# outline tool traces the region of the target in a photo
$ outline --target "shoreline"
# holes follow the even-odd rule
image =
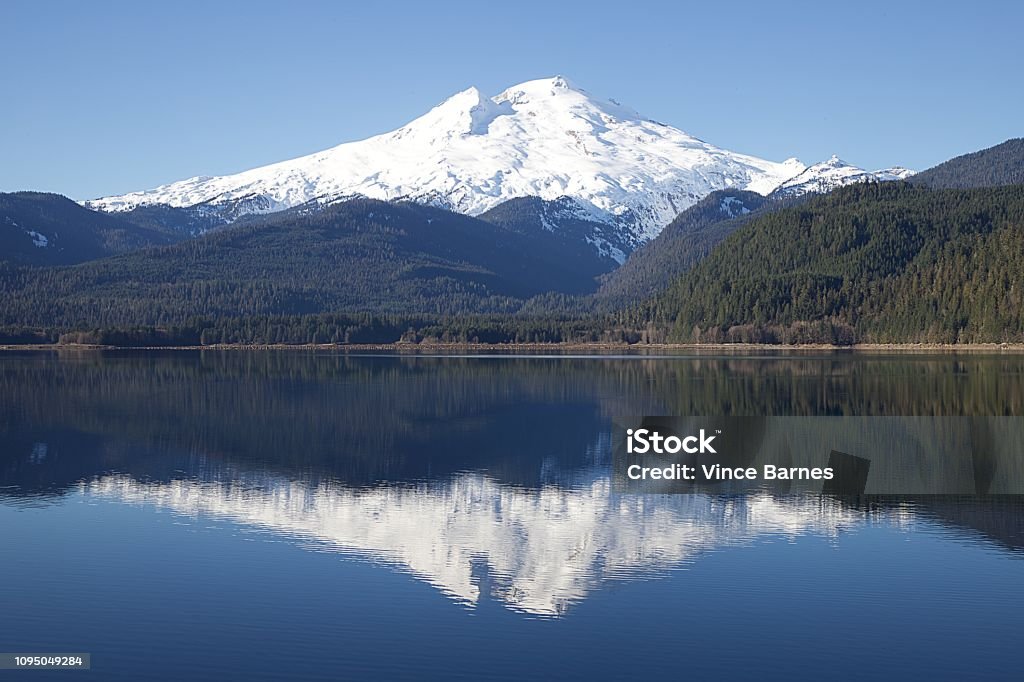
[[[923,343],[875,343],[840,346],[825,344],[794,345],[729,343],[705,344],[543,343],[495,344],[479,343],[384,343],[380,344],[226,344],[147,346],[128,346],[81,344],[14,344],[0,345],[0,351],[90,351],[105,350],[144,351],[167,350],[193,351],[218,350],[252,351],[257,350],[322,350],[352,352],[384,351],[400,353],[477,352],[481,351],[530,353],[579,351],[629,353],[639,355],[680,351],[695,352],[707,351],[720,352],[790,352],[813,351],[877,353],[882,352],[912,353],[931,352],[954,353],[1024,353],[1024,343],[937,344]]]

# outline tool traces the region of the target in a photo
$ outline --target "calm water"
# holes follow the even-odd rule
[[[706,678],[1021,679],[1019,652],[1024,620],[1024,504],[1012,497],[856,501],[770,494],[629,496],[615,493],[610,483],[611,418],[627,414],[1024,416],[1024,357],[831,355],[659,358],[397,357],[278,352],[139,352],[102,354],[0,353],[0,652],[92,652],[93,671],[22,674],[27,679],[577,679]]]

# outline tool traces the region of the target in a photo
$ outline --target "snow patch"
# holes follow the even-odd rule
[[[736,197],[728,196],[721,201],[720,206],[721,212],[731,217],[735,217],[739,215],[745,215],[750,213],[750,210],[743,205],[742,201]]]
[[[5,222],[13,227],[20,229],[32,240],[34,246],[38,248],[44,248],[50,245],[50,239],[46,236],[40,233],[21,226],[9,217],[5,217]]]
[[[899,166],[897,166],[873,171],[873,174],[882,181],[895,181],[908,179],[918,172]]]

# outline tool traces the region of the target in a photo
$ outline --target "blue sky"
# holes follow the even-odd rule
[[[183,2],[7,2],[0,7],[0,61],[4,95],[0,107],[0,191],[39,189],[85,198],[147,188],[185,177],[229,173],[315,151],[396,128],[471,84],[490,94],[527,79],[562,74],[598,96],[613,97],[649,116],[727,149],[779,160],[795,155],[808,164],[835,154],[868,169],[899,164],[919,169],[1024,134],[1024,53],[1021,43],[1023,2],[791,2],[611,3],[508,0],[504,2]]]

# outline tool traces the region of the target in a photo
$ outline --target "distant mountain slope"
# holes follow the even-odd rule
[[[83,262],[151,245],[170,244],[179,238],[173,231],[156,227],[141,226],[123,217],[90,210],[61,195],[35,192],[0,193],[0,261],[32,265],[59,265]]]
[[[810,166],[800,173],[780,184],[771,194],[788,198],[797,197],[807,194],[823,194],[845,185],[867,182],[879,182],[905,179],[914,175],[914,171],[899,167],[889,168],[872,172],[854,166],[833,155],[830,159]]]
[[[738,228],[771,206],[782,205],[780,201],[770,200],[754,192],[724,190],[714,192],[683,212],[674,220],[653,240],[634,252],[621,267],[603,277],[601,285],[593,298],[599,309],[608,309],[631,305],[645,300],[664,290],[668,285],[710,253],[717,244]]]
[[[733,190],[716,191],[682,213],[653,240],[631,254],[623,266],[603,277],[601,286],[592,298],[600,310],[636,304],[663,291],[677,278],[709,254],[719,242],[754,218],[793,205],[814,195],[827,193],[848,185],[869,182],[887,182],[913,177],[914,171],[899,167],[873,171],[866,171],[851,165],[834,156],[829,160],[812,166],[783,184],[766,197],[758,193]]]
[[[143,206],[196,207],[230,221],[243,214],[276,212],[312,201],[328,203],[356,195],[385,200],[405,199],[439,206],[476,216],[510,199],[532,196],[551,201],[570,196],[591,215],[592,220],[616,226],[619,233],[615,241],[636,246],[653,237],[680,212],[715,189],[747,189],[766,193],[805,168],[795,159],[779,163],[721,149],[670,126],[652,120],[613,100],[596,97],[559,76],[522,83],[489,98],[473,87],[458,93],[398,130],[287,161],[229,176],[192,178],[149,190],[89,201],[91,208],[121,212]]]
[[[522,234],[534,234],[540,231],[548,233],[550,239],[564,244],[566,249],[581,255],[585,251],[596,250],[600,257],[616,266],[625,260],[626,256],[633,248],[633,244],[627,240],[623,241],[618,231],[608,224],[596,220],[574,199],[565,196],[551,202],[537,197],[524,197],[509,200],[479,215],[480,219]]]
[[[71,325],[83,320],[94,326],[180,323],[191,318],[352,311],[440,314],[480,311],[503,312],[514,310],[524,298],[550,291],[579,295],[596,289],[596,277],[610,270],[615,262],[545,230],[517,232],[481,220],[418,204],[398,204],[360,199],[313,211],[297,209],[212,233],[173,246],[136,252],[68,268],[39,271],[12,268],[0,269],[0,325]]]
[[[131,210],[113,214],[121,216],[136,224],[174,233],[183,238],[197,236],[212,230],[221,229],[234,221],[220,215],[215,211],[207,211],[204,206],[178,208],[161,205],[143,205]]]
[[[1024,138],[1015,138],[986,149],[954,158],[916,175],[911,182],[915,184],[935,188],[957,188],[961,189],[983,187],[991,187],[1024,183]]]
[[[855,340],[881,342],[923,342],[1024,341],[1024,186],[968,190],[932,190],[903,183],[871,184],[850,186],[751,221],[728,237],[716,250],[674,284],[640,317],[652,316],[671,328],[671,338],[678,341],[846,342]]]

